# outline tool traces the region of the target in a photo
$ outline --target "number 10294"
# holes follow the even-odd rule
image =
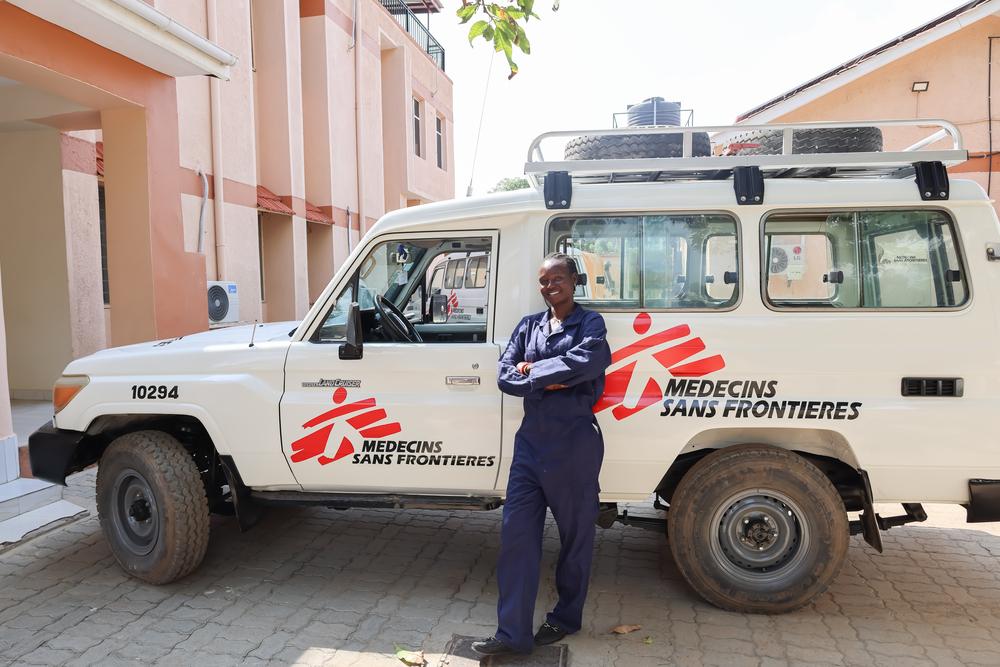
[[[177,399],[179,396],[178,386],[169,387],[165,385],[132,385],[131,390],[133,400],[152,400]]]

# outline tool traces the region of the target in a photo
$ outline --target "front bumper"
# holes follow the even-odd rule
[[[29,439],[29,457],[33,476],[46,481],[64,485],[67,474],[72,471],[71,467],[77,459],[79,447],[87,434],[77,431],[57,429],[51,421],[32,434]]]

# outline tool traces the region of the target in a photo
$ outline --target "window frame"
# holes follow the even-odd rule
[[[344,276],[340,281],[332,280],[296,329],[290,342],[312,346],[341,344],[345,339],[327,340],[317,340],[316,337],[339,296],[349,285],[353,286],[356,303],[358,299],[359,286],[358,273],[361,266],[377,246],[383,243],[440,239],[446,236],[451,240],[487,238],[490,243],[488,270],[494,274],[498,266],[500,247],[500,235],[498,229],[475,229],[443,230],[438,233],[406,231],[387,231],[367,240],[356,255],[352,251],[352,257],[337,271]],[[487,316],[484,340],[467,344],[482,345],[491,345],[495,343],[496,305],[498,298],[496,283],[487,286]],[[371,342],[365,341],[364,346],[387,346],[400,344],[386,341]]]
[[[445,140],[444,135],[445,121],[443,116],[436,114],[435,117],[436,153],[436,163],[438,168],[444,170],[445,168],[445,161],[444,152]]]
[[[849,213],[853,214],[868,213],[919,212],[939,213],[946,218],[952,231],[956,257],[966,288],[965,300],[961,304],[954,306],[930,307],[867,307],[863,305],[855,307],[811,306],[784,306],[773,304],[767,293],[767,274],[764,270],[764,263],[760,262],[758,273],[761,300],[765,308],[774,312],[851,313],[952,313],[968,309],[974,301],[974,286],[970,273],[962,231],[952,211],[940,206],[896,206],[832,207],[773,209],[767,211],[760,217],[758,235],[759,257],[763,257],[765,242],[765,228],[768,218],[778,214],[814,214],[819,213],[836,214]],[[862,256],[863,241],[860,234],[856,234],[857,238],[859,277],[859,288],[862,294],[861,299],[862,305],[864,286],[860,274],[863,267]]]
[[[412,96],[412,117],[414,138],[413,143],[414,150],[417,157],[424,158],[425,151],[422,139],[423,129],[424,101],[416,96]]]
[[[838,250],[831,234],[824,232],[817,231],[797,234],[803,236],[823,236],[827,241],[834,267],[837,267]],[[786,301],[796,301],[802,304],[813,303],[834,303],[839,296],[842,285],[834,282],[835,287],[833,296],[826,299],[786,299]],[[770,254],[765,257],[766,235],[762,234],[761,257],[762,272],[766,263],[768,273],[765,273],[763,279],[766,293],[766,284],[769,276],[770,260]],[[805,305],[791,305],[782,307],[783,309],[800,310],[809,307]],[[834,306],[817,308],[821,310],[851,310],[853,309]]]
[[[545,223],[542,241],[544,254],[550,253],[549,244],[553,223],[561,219],[577,219],[586,217],[613,218],[627,218],[661,216],[723,216],[732,220],[736,241],[736,257],[738,280],[735,287],[742,288],[744,284],[744,274],[742,218],[735,212],[723,209],[699,210],[663,210],[651,209],[638,211],[576,211],[569,215],[564,213],[552,215]],[[734,311],[742,305],[746,290],[738,289],[737,299],[728,307],[670,308],[644,306],[645,281],[641,269],[639,275],[639,295],[638,304],[634,301],[601,301],[591,300],[583,304],[586,308],[600,312],[695,313],[724,313]],[[638,240],[640,269],[644,258],[645,223],[640,221]]]

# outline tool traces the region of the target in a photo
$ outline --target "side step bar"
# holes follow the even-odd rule
[[[263,505],[323,506],[328,508],[345,510],[353,508],[382,509],[473,510],[491,510],[499,508],[502,503],[500,496],[447,496],[408,494],[327,493],[314,493],[287,491],[250,491],[252,500]]]

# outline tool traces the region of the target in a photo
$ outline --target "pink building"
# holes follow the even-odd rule
[[[238,311],[223,319],[243,321],[296,319],[305,313],[362,233],[388,210],[454,196],[452,83],[444,71],[444,51],[413,12],[437,11],[433,0],[0,0],[0,201],[0,401],[0,462],[15,447],[9,398],[49,399],[53,382],[70,359],[110,346],[180,335],[210,327],[207,288],[216,280]]]
[[[1000,0],[972,0],[939,17],[742,114],[736,122],[752,124],[788,122],[931,118],[948,120],[960,128],[970,155],[970,161],[949,169],[952,173],[978,182],[992,194],[992,174],[1000,171],[1000,127],[993,127],[992,117],[1000,114]],[[913,144],[927,134],[912,130],[883,130],[886,149],[899,150]]]

